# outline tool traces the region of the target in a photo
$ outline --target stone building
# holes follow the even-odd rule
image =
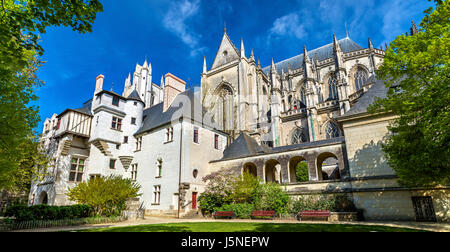
[[[386,162],[381,147],[382,138],[389,133],[387,126],[396,116],[388,113],[370,114],[366,109],[378,97],[385,97],[387,90],[383,82],[377,79],[375,72],[383,62],[384,50],[374,48],[370,38],[366,49],[347,37],[339,40],[334,35],[329,44],[313,49],[304,48],[301,54],[264,67],[255,58],[253,50],[247,58],[243,40],[238,51],[225,30],[213,63],[209,68],[204,57],[200,90],[186,90],[186,82],[169,73],[163,77],[159,86],[152,82],[151,64],[137,65],[131,81],[131,73],[126,79],[122,95],[102,89],[104,76],[98,76],[93,98],[84,103],[80,109],[69,109],[45,121],[41,140],[43,147],[53,159],[50,176],[33,185],[30,195],[30,204],[71,204],[64,193],[77,183],[94,177],[115,174],[136,180],[142,187],[140,201],[147,214],[185,214],[198,212],[197,197],[206,187],[201,178],[214,171],[231,168],[237,175],[247,171],[267,182],[280,182],[293,198],[303,195],[347,195],[368,220],[408,220],[449,221],[449,188],[444,186],[436,188],[404,188],[398,185],[396,175]],[[308,178],[304,181],[297,181],[296,170],[300,164],[307,168]]]

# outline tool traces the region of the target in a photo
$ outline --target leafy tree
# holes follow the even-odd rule
[[[203,214],[212,214],[215,210],[223,205],[229,204],[233,203],[232,195],[233,191],[233,184],[236,179],[234,173],[231,169],[219,170],[221,171],[211,173],[203,178],[203,181],[208,183],[205,190],[199,197],[199,206]]]
[[[288,194],[284,191],[280,185],[276,183],[264,183],[259,188],[258,186],[254,204],[256,209],[261,210],[272,210],[279,214],[287,214],[289,211],[290,198]]]
[[[19,145],[20,150],[21,158],[18,163],[18,167],[10,173],[7,173],[6,176],[0,178],[3,182],[2,184],[7,184],[9,185],[3,189],[7,190],[11,194],[16,196],[23,195],[28,195],[31,187],[32,182],[39,180],[43,178],[48,175],[47,166],[49,162],[48,156],[43,152],[39,146],[40,144],[36,136],[32,135]]]
[[[234,203],[250,203],[254,201],[256,196],[257,190],[261,183],[261,180],[253,175],[247,172],[246,171],[243,175],[233,181],[233,185],[232,186],[233,188],[231,197],[232,197]]]
[[[308,164],[305,162],[301,162],[297,164],[296,171],[296,175],[297,181],[301,182],[305,182],[309,181],[309,177]]]
[[[36,76],[37,69],[42,63],[38,57],[43,55],[44,50],[39,44],[40,34],[44,34],[49,26],[70,26],[75,31],[82,33],[90,32],[97,13],[101,11],[103,7],[98,0],[62,0],[58,1],[40,0],[0,0],[0,125],[0,178],[10,177],[12,172],[16,171],[24,157],[21,151],[23,144],[32,133],[39,120],[37,107],[29,106],[29,102],[37,100],[34,90],[43,84]],[[10,181],[6,179],[0,179],[0,188],[8,187]]]
[[[450,151],[449,147],[450,139],[450,70],[449,66],[450,58],[450,2],[435,0],[436,7],[425,10],[425,16],[420,24],[419,32],[412,36],[400,35],[390,44],[384,59],[384,63],[377,72],[378,78],[386,80],[386,85],[389,89],[387,98],[376,101],[369,111],[374,112],[384,111],[393,113],[398,116],[389,127],[390,133],[382,147],[389,164],[395,171],[399,178],[399,183],[407,187],[446,185],[450,185]]]
[[[84,204],[92,206],[96,214],[100,215],[113,216],[119,215],[122,211],[126,209],[126,201],[133,198],[140,196],[139,191],[141,187],[138,183],[134,182],[130,179],[125,179],[120,176],[115,175],[111,175],[107,177],[97,177],[81,183],[68,191],[68,196],[69,200],[77,202],[79,204]]]

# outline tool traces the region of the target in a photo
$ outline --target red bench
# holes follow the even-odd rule
[[[216,211],[214,215],[214,218],[221,217],[228,218],[232,219],[235,216],[234,211]]]
[[[269,218],[273,219],[275,215],[275,211],[253,211],[251,216],[252,218],[257,217],[271,217]]]
[[[317,210],[313,211],[301,211],[300,216],[300,220],[307,219],[315,219],[319,218],[320,219],[324,219],[328,221],[328,219],[330,215],[330,211],[326,210]]]

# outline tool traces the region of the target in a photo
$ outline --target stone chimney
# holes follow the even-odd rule
[[[103,82],[105,77],[103,75],[99,75],[98,77],[97,75],[96,82],[95,93],[97,93],[103,90]]]
[[[164,113],[170,106],[173,101],[177,95],[185,91],[186,87],[186,82],[177,77],[170,73],[165,74],[164,94],[164,98],[163,111]]]

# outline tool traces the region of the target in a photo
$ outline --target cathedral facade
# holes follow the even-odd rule
[[[261,63],[255,61],[255,56],[252,50],[249,58],[245,54],[244,42],[241,40],[240,51],[236,48],[225,31],[220,45],[212,65],[208,70],[205,58],[201,82],[203,105],[213,114],[215,119],[222,129],[230,134],[231,141],[244,132],[254,137],[257,141],[270,147],[275,147],[334,138],[344,135],[336,120],[338,116],[345,114],[364,92],[370,88],[371,79],[375,79],[375,71],[382,62],[384,55],[384,50],[374,48],[369,38],[368,46],[364,48],[352,41],[349,37],[339,40],[333,35],[332,43],[308,51],[305,45],[303,53],[288,59],[275,63],[273,59],[271,66],[261,67]]]

